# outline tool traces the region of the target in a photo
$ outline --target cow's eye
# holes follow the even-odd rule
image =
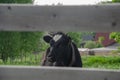
[[[52,46],[56,43],[55,42],[54,40],[50,40],[50,46]]]

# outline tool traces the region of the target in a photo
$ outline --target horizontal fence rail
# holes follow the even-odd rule
[[[98,5],[91,5],[73,6],[39,6],[35,5],[19,4],[0,4],[0,30],[13,31],[96,31],[107,32],[116,31],[120,31],[120,4],[116,4]]]
[[[43,67],[27,66],[0,66],[0,80],[120,80],[120,69],[119,71],[117,70],[102,70],[94,69],[74,68],[69,68],[63,67],[65,68],[61,67],[63,68],[57,67]]]

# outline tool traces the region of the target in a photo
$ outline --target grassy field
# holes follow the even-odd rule
[[[19,57],[13,60],[8,59],[8,61],[4,63],[3,62],[0,58],[0,65],[23,65],[28,66],[26,65],[30,66],[34,65],[32,66],[39,66],[41,62],[42,56],[42,54],[33,55],[35,54],[30,54],[30,55],[26,57],[21,57],[23,58]]]
[[[120,69],[120,56],[84,56],[82,57],[83,63],[83,67],[90,68],[95,68],[108,69]]]
[[[109,69],[120,69],[120,56],[82,56],[83,66],[85,68],[94,68]],[[12,60],[9,60],[5,63],[2,62],[2,60],[0,60],[0,65],[22,65],[33,66],[31,65],[36,66],[40,66],[40,65],[42,54],[34,55],[32,53],[32,55],[25,57],[27,58],[23,57],[22,60],[19,58],[16,59],[11,61]]]

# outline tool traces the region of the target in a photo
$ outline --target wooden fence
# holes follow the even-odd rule
[[[86,5],[78,6],[40,6],[21,4],[20,5],[16,4],[0,4],[0,31],[84,31],[105,32],[120,31],[120,4],[116,4],[98,5],[90,5],[84,6]],[[0,66],[0,80],[120,80],[120,70],[109,70],[91,69],[78,68],[62,67],[50,67],[30,66]]]
[[[90,69],[78,68],[62,67],[63,68],[57,67],[44,67],[28,66],[0,66],[0,80],[120,80],[120,69],[119,71],[117,70],[106,70]]]
[[[116,4],[98,5],[92,5],[84,6],[86,5],[80,6],[42,6],[26,5],[22,5],[4,4],[0,4],[0,30],[20,31],[58,31],[95,31],[102,32],[120,31],[119,26],[120,28],[120,4]]]

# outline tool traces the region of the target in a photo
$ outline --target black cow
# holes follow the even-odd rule
[[[57,32],[57,33],[52,34],[52,36],[47,35],[42,38],[46,41],[46,42],[50,44],[50,46],[47,50],[44,56],[44,58],[42,62],[42,66],[61,66],[68,67],[66,66],[73,67],[82,67],[82,63],[80,54],[79,53],[78,49],[74,43],[72,42],[70,37],[65,34],[61,32]]]

